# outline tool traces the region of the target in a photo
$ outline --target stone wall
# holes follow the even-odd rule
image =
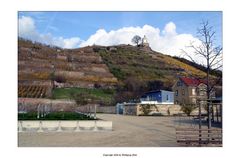
[[[138,115],[139,111],[138,110],[139,107],[136,105],[137,106],[131,105],[125,105],[124,108],[124,112],[122,112],[126,115]]]
[[[171,104],[167,105],[167,104],[162,105],[158,104],[159,105],[153,105],[151,106],[149,115],[173,115],[182,114],[183,112],[182,113],[180,105],[171,105],[173,104],[169,105]],[[142,115],[144,114],[142,108],[140,107],[145,105],[137,105],[137,115]]]
[[[181,111],[181,106],[176,104],[174,105],[169,105],[165,104],[161,105],[159,104],[157,105],[153,105],[151,106],[149,112],[150,110],[149,115],[161,115],[165,116],[170,115],[184,115],[184,113],[185,112]],[[124,110],[124,114],[129,115],[144,115],[143,111],[141,106],[145,106],[143,105],[135,104],[137,105],[125,105]],[[190,114],[193,115],[198,115],[198,108],[197,108]],[[201,110],[203,114],[207,112],[206,111],[203,107]]]
[[[181,106],[177,104],[173,105],[156,105],[157,108],[152,108],[152,112],[150,112],[150,116],[151,114],[155,115],[153,114],[168,115],[180,115],[178,114],[184,115],[184,113],[185,112],[181,111]],[[196,109],[192,111],[191,115],[198,115],[199,111],[197,107]],[[201,113],[204,114],[208,113],[207,112],[202,106],[201,111]],[[138,115],[144,114],[139,110],[140,109],[138,104]]]

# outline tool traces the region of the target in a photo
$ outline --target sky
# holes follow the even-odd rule
[[[197,33],[197,29],[202,21],[208,21],[216,32],[215,37],[215,45],[218,46],[218,45],[222,46],[222,12],[18,12],[18,36],[35,41],[41,42],[46,44],[55,45],[64,48],[77,48],[95,44],[109,46],[107,45],[129,44],[133,44],[131,41],[132,37],[137,34],[142,37],[146,35],[151,48],[156,51],[173,56],[181,56],[181,50],[186,48],[187,45],[191,42],[199,43]]]

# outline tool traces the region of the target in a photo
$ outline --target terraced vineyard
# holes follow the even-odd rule
[[[52,80],[56,81],[55,87],[60,87],[67,88],[65,87],[94,88],[95,84],[99,87],[108,88],[113,88],[117,84],[118,80],[114,76],[109,70],[106,64],[104,64],[101,57],[98,53],[94,52],[92,47],[87,47],[75,49],[64,49],[52,47],[38,43],[34,43],[23,39],[19,39],[18,58],[18,77],[19,85],[42,85],[41,83],[48,82]],[[39,97],[38,91],[33,94],[25,94],[25,92],[21,92],[20,96]],[[31,84],[34,82],[41,82],[38,84]],[[57,80],[61,77],[61,81]],[[26,90],[27,92],[31,90],[29,87],[30,90]],[[24,82],[24,84],[20,83]]]
[[[202,78],[206,76],[205,72],[194,66],[150,49],[144,49],[129,45],[107,46],[98,46],[96,45],[73,49],[64,49],[31,42],[23,39],[18,39],[18,83],[19,87],[18,94],[19,97],[35,98],[69,99],[71,90],[75,93],[84,91],[88,89],[94,89],[94,93],[99,90],[101,94],[105,94],[104,89],[116,89],[116,93],[125,93],[121,94],[128,99],[130,97],[135,98],[141,95],[134,92],[141,92],[159,89],[171,90],[171,88],[174,84],[179,76],[193,77]],[[110,96],[99,96],[99,98],[109,101],[115,96],[120,96],[122,95],[112,93]],[[140,90],[135,90],[137,86]],[[53,86],[56,90],[52,91]]]
[[[19,85],[18,90],[18,97],[36,98],[45,98],[47,95],[47,90],[50,89],[46,86],[29,85]]]

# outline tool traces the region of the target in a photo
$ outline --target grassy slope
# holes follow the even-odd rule
[[[84,93],[88,93],[99,99],[103,100],[107,102],[110,102],[112,100],[113,96],[115,93],[115,91],[111,89],[94,89],[78,88],[55,88],[53,91],[53,98],[58,99],[67,99],[71,98],[71,94]]]
[[[130,46],[126,46],[124,47],[117,47],[117,51],[113,52],[105,50],[100,50],[99,52],[104,61],[108,66],[110,70],[114,75],[116,77],[121,81],[125,80],[129,77],[133,77],[139,80],[144,81],[159,80],[164,82],[165,86],[170,87],[174,84],[178,76],[187,76],[194,75],[192,76],[202,77],[205,73],[198,69],[194,67],[173,58],[172,57],[155,52],[146,52],[136,47]]]

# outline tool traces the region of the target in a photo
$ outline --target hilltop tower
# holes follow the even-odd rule
[[[144,35],[144,37],[142,39],[142,46],[145,47],[149,47],[149,45],[148,41],[146,37],[146,35]]]

